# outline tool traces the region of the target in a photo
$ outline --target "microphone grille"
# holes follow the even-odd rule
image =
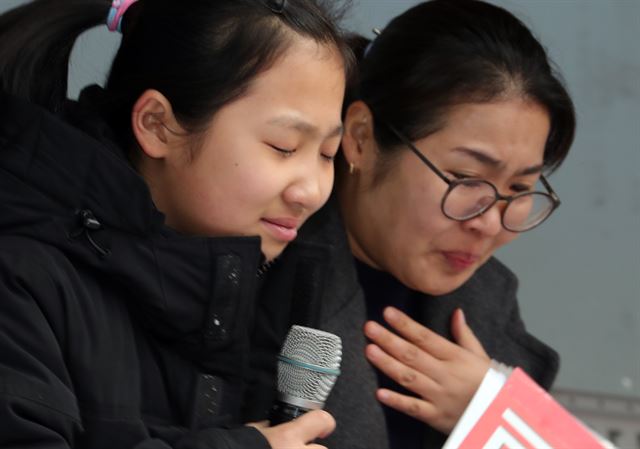
[[[342,346],[340,337],[327,332],[302,326],[294,325],[289,331],[281,351],[278,364],[278,391],[283,394],[315,402],[324,403],[338,377],[342,354]]]

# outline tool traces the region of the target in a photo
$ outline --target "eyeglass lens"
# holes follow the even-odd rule
[[[497,193],[494,187],[487,182],[479,180],[465,181],[454,185],[449,191],[443,202],[443,211],[449,217],[456,220],[467,220],[481,214],[493,206],[497,200]],[[554,208],[554,203],[549,196],[541,192],[527,192],[515,196],[508,202],[503,212],[503,224],[508,230],[519,231],[528,230],[542,222]]]

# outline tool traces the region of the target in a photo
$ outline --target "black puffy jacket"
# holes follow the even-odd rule
[[[261,257],[259,238],[202,238],[179,235],[163,225],[164,217],[155,209],[146,185],[114,143],[105,124],[74,102],[58,115],[3,94],[0,98],[0,448],[158,449],[163,448],[257,449],[270,447],[258,431],[242,425],[247,419],[264,416],[272,396],[275,353],[291,323],[314,325],[322,265],[310,262],[323,257],[313,249],[292,245],[264,281],[256,275]]]

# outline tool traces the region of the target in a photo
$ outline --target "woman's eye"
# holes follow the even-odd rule
[[[450,172],[451,175],[456,179],[466,179],[473,178],[472,176],[457,172]]]
[[[532,187],[527,185],[521,184],[511,185],[511,190],[517,193],[527,192],[528,191],[532,190]]]
[[[296,151],[296,149],[291,150],[275,146],[276,145],[269,145],[270,147],[279,153],[284,157],[289,157],[293,155]]]

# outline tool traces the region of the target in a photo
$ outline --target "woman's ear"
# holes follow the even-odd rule
[[[363,159],[372,156],[371,152],[375,151],[375,144],[373,132],[373,117],[370,108],[362,101],[358,100],[350,104],[347,109],[344,120],[344,127],[345,131],[342,141],[342,150],[351,172],[362,168],[363,163]]]
[[[157,159],[165,158],[168,154],[171,148],[173,134],[172,130],[179,127],[173,113],[171,105],[167,98],[157,90],[149,89],[141,95],[133,106],[131,119],[132,121],[132,131],[143,153],[152,158]]]

